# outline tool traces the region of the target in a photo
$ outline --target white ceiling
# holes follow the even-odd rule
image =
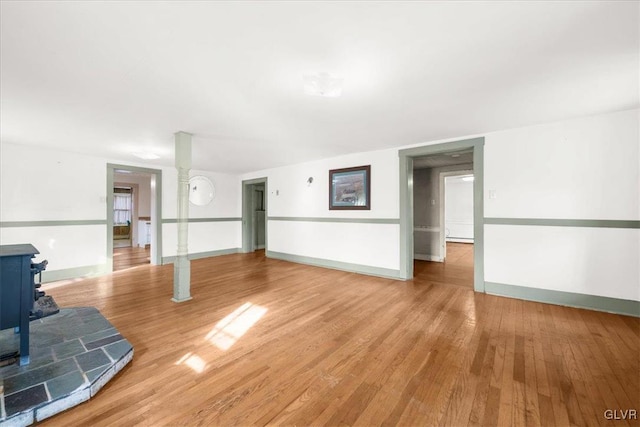
[[[1,1],[1,138],[3,142],[51,147],[129,161],[138,161],[130,152],[150,150],[162,155],[158,160],[139,162],[151,165],[173,165],[173,133],[180,130],[194,133],[194,169],[239,173],[354,152],[393,147],[635,107],[639,106],[639,3],[635,1],[499,2],[20,2]],[[326,71],[345,78],[342,98],[311,97],[303,94],[302,74]]]

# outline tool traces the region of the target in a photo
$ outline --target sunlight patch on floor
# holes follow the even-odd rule
[[[475,328],[477,324],[476,313],[476,308],[475,299],[473,298],[469,298],[464,304],[465,307],[464,312],[467,318],[467,324]]]
[[[192,369],[195,373],[201,373],[205,370],[206,366],[206,362],[202,358],[195,354],[190,352],[186,354],[175,363],[175,365],[185,365]]]
[[[221,350],[227,350],[255,324],[267,312],[267,308],[247,302],[230,314],[218,322],[214,328],[204,338],[209,341]]]
[[[85,279],[86,278],[78,278],[74,279],[71,279],[56,281],[55,282],[43,283],[41,287],[41,290],[45,291],[56,288],[62,287],[71,284],[79,282]]]

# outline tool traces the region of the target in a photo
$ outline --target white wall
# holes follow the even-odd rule
[[[631,300],[640,300],[639,268],[640,250],[640,230],[601,228],[485,225],[485,281],[506,284],[512,284],[536,288],[610,297]]]
[[[111,163],[150,168],[148,165],[125,162],[60,151],[2,143],[0,147],[0,220],[4,225],[0,226],[0,244],[32,243],[41,253],[39,259],[49,259],[48,273],[69,269],[69,274],[101,273],[106,266],[107,257],[106,226],[106,187],[107,163]],[[209,176],[216,185],[217,194],[212,204],[204,207],[190,206],[190,218],[241,217],[240,181],[239,177],[202,171],[192,171],[191,175],[197,174]],[[241,246],[240,221],[195,223],[190,224],[189,243],[189,253],[197,253],[225,249],[234,249]],[[175,168],[162,167],[162,183],[163,219],[174,219],[176,215],[177,197],[177,173]],[[177,227],[175,223],[163,224],[163,257],[175,255]],[[28,222],[36,221],[72,221],[89,220],[103,223],[87,225],[60,225],[44,226]],[[23,222],[24,226],[6,226],[8,222]]]
[[[565,219],[640,220],[639,199],[640,166],[639,157],[639,109],[487,134],[485,150],[485,218],[542,218]],[[634,300],[640,300],[640,235],[637,229],[610,229],[604,228],[485,225],[485,281]],[[496,199],[489,199],[489,191],[495,192]]]
[[[274,221],[269,221],[268,228],[269,237],[268,244],[268,250],[277,252],[361,265],[397,270],[399,265],[399,225],[395,224],[347,223],[304,222]]]
[[[0,228],[0,245],[31,243],[41,254],[35,257],[37,261],[48,260],[47,272],[88,266],[95,267],[94,273],[102,272],[106,262],[106,233],[104,225],[75,225],[71,226],[60,226],[20,227]]]
[[[4,221],[70,220],[106,219],[106,162],[100,159],[72,153],[54,151],[50,149],[27,147],[3,143],[0,146],[0,175],[1,179],[0,218]]]
[[[0,220],[4,222],[27,221],[96,220],[106,220],[106,161],[72,153],[57,152],[47,149],[26,147],[2,143],[0,149]],[[47,259],[49,263],[48,271],[91,265],[106,264],[106,229],[104,225],[69,225],[65,226],[52,226],[0,227],[0,245],[10,244],[31,243],[41,252],[37,260]]]
[[[639,125],[640,110],[633,110],[485,134],[484,169],[485,218],[530,218],[640,220],[640,180]],[[399,219],[398,149],[389,149],[339,157],[247,174],[242,179],[268,176],[268,215],[272,217],[306,217],[310,221],[268,221],[268,250],[395,270],[399,268],[399,227],[395,224],[358,224],[334,222],[313,222],[314,217],[330,218]],[[640,237],[638,229],[616,229],[572,227],[485,225],[485,281],[634,300],[640,300]],[[2,143],[0,161],[0,221],[106,220],[106,159]],[[50,269],[70,268],[103,262],[106,250],[105,225],[59,227],[0,227],[0,244],[33,242],[51,262]],[[371,164],[372,180],[371,211],[328,211],[328,169]],[[241,217],[241,186],[239,177],[194,171],[206,175],[216,183],[217,195],[212,204],[205,207],[190,207],[190,217]],[[242,246],[239,221],[198,223],[190,232],[190,251],[206,252],[226,246],[236,248]],[[175,218],[177,197],[175,168],[163,168],[163,218]],[[175,224],[163,224],[165,257],[175,253]],[[74,185],[74,197],[68,197],[70,182]],[[314,176],[314,184],[307,186],[308,176]],[[497,198],[489,199],[490,191],[495,192]]]
[[[204,176],[211,180],[215,189],[215,193],[213,201],[209,205],[203,206],[196,206],[190,203],[189,206],[189,218],[228,218],[233,217],[237,218],[241,217],[241,202],[240,180],[239,176],[217,173],[209,171],[195,170],[190,170],[190,177],[197,176]],[[177,218],[177,170],[174,168],[162,168],[163,174],[163,192],[162,207],[163,217],[173,219]]]
[[[399,269],[399,228],[397,224],[317,222],[312,218],[335,218],[398,219],[399,213],[398,150],[384,150],[344,156],[247,174],[242,179],[268,177],[268,196],[267,217],[280,217],[307,218],[309,221],[279,221],[269,220],[267,226],[267,250],[283,253],[395,270]],[[371,211],[329,211],[329,170],[371,164]],[[315,178],[310,186],[307,182],[309,177]]]
[[[240,220],[231,222],[198,222],[189,224],[188,240],[189,254],[200,254],[214,251],[230,249],[237,249],[241,247],[241,239],[242,233]],[[163,257],[172,257],[177,255],[177,223],[170,223],[168,224],[163,224]]]
[[[600,219],[639,219],[639,150],[638,109],[622,112],[576,119],[549,124],[491,133],[487,135],[485,151],[485,196],[491,191],[495,191],[497,198],[485,200],[485,217]]]
[[[224,218],[241,218],[241,182],[238,176],[199,170],[190,170],[190,176],[205,176],[211,180],[215,189],[215,195],[213,201],[205,206],[197,206],[189,203],[189,218],[209,219]],[[231,221],[193,222],[189,224],[188,245],[190,254],[196,254],[227,249],[236,249],[242,246],[241,221]],[[177,215],[177,170],[173,168],[163,168],[163,190],[162,209],[163,219],[175,219]],[[163,257],[175,256],[177,252],[177,223],[164,223],[163,228]]]
[[[399,218],[398,173],[398,157],[397,150],[383,150],[338,157],[251,173],[243,176],[243,180],[268,176],[268,202],[269,216],[345,218]],[[329,211],[329,170],[363,165],[371,165],[371,211]],[[310,186],[307,181],[310,176],[315,179]]]
[[[640,110],[637,109],[479,135],[485,137],[484,164],[484,216],[490,218],[524,218],[640,220],[640,183],[639,122]],[[638,230],[571,227],[485,225],[485,281],[634,300],[640,300],[640,247]],[[399,218],[398,149],[362,153],[247,174],[242,179],[268,176],[269,194],[269,216],[298,217]],[[399,227],[387,224],[351,224],[310,222],[268,221],[268,250],[392,269],[399,269]],[[328,169],[372,164],[372,211],[328,211]],[[314,183],[309,187],[306,183],[308,176],[314,176]],[[495,192],[496,199],[489,199],[490,191]],[[465,139],[471,136],[462,136],[447,141]]]
[[[449,239],[468,241],[473,241],[474,235],[473,225],[474,221],[473,198],[473,181],[465,181],[460,177],[445,177],[445,218],[446,238]]]

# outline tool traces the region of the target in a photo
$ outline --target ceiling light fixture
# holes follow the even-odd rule
[[[466,176],[462,178],[462,181],[470,182],[474,181],[474,176]]]
[[[327,97],[339,97],[342,93],[343,79],[339,77],[330,75],[329,73],[321,72],[322,73],[308,74],[303,75],[304,92],[308,95]]]
[[[160,156],[154,153],[150,152],[134,152],[133,155],[141,159],[148,160],[160,159]]]

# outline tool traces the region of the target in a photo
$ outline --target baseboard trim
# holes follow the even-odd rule
[[[414,259],[425,261],[441,262],[445,261],[440,257],[432,255],[420,254],[414,254]]]
[[[636,220],[601,220],[579,219],[564,219],[542,218],[498,218],[484,217],[484,225],[513,225],[536,226],[549,226],[572,227],[608,228],[636,229],[640,228],[640,221]]]
[[[94,219],[90,220],[52,220],[30,221],[6,221],[0,222],[0,228],[18,228],[41,227],[68,226],[77,226],[100,225],[106,225],[108,221],[101,219]]]
[[[485,282],[485,292],[489,294],[508,297],[525,300],[571,307],[582,308],[636,317],[640,317],[640,301],[627,300],[614,298],[560,291],[543,289],[489,282]]]
[[[216,217],[214,218],[188,218],[187,221],[189,223],[225,222],[233,222],[242,221],[242,218],[238,217]],[[162,220],[162,224],[171,224],[178,223],[178,219],[174,218],[166,218]]]
[[[297,263],[338,270],[356,273],[385,278],[390,279],[401,280],[399,270],[390,269],[350,263],[292,254],[266,250],[266,257]]]
[[[240,253],[242,248],[230,248],[228,249],[216,250],[212,251],[193,253],[188,254],[188,259],[191,260],[213,257],[231,254]],[[170,264],[174,263],[177,257],[175,256],[168,256],[162,258],[162,264]]]
[[[474,239],[472,238],[458,238],[452,237],[454,238],[446,238],[446,242],[461,243],[465,243],[472,244],[474,243]]]
[[[87,277],[90,276],[99,276],[107,273],[107,264],[99,264],[97,265],[91,265],[50,271],[46,270],[42,272],[42,283],[46,283],[64,280]]]
[[[292,217],[272,216],[268,216],[267,221],[284,221],[307,222],[343,223],[375,224],[399,224],[399,219],[395,218],[352,218],[330,217]]]

